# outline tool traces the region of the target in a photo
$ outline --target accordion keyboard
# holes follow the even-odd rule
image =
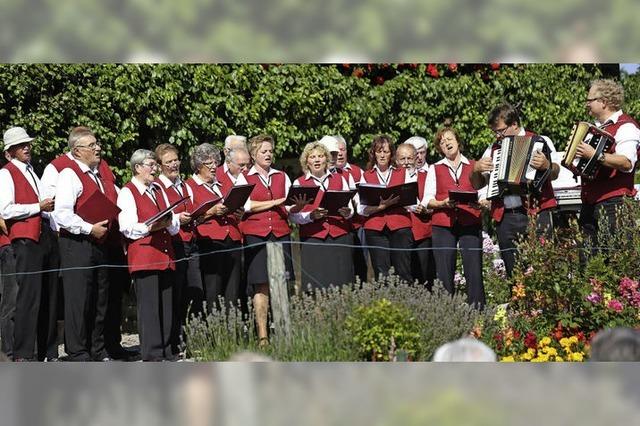
[[[490,173],[487,188],[487,199],[491,199],[499,196],[500,192],[498,184],[498,177],[500,166],[501,149],[499,148],[494,150],[492,155],[493,169]]]

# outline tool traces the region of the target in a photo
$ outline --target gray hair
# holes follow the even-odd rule
[[[610,329],[605,329],[598,332],[593,339],[591,343],[591,356],[590,361],[604,361],[623,362],[640,361],[640,331],[634,329],[621,327]]]
[[[346,148],[347,145],[346,140],[340,135],[334,135],[333,137],[340,143],[344,144]]]
[[[69,151],[73,150],[78,142],[85,137],[90,136],[95,138],[95,134],[93,132],[89,127],[83,126],[79,126],[72,129],[69,135],[68,140],[68,147]]]
[[[232,142],[236,140],[241,141],[246,147],[247,139],[245,136],[239,135],[231,135],[227,136],[224,143],[224,148],[228,150]]]
[[[455,341],[444,344],[437,349],[433,357],[433,362],[495,362],[497,359],[495,352],[485,344],[473,338],[467,337]]]
[[[221,157],[220,150],[216,147],[211,144],[207,143],[203,143],[195,147],[191,155],[190,162],[191,167],[193,172],[197,173],[202,166],[208,161],[212,158],[216,163],[216,165],[219,165],[221,161]]]
[[[136,165],[142,165],[144,161],[148,159],[152,159],[157,161],[157,158],[154,152],[146,149],[137,149],[132,155],[130,159],[130,167],[132,172],[134,176],[137,175],[136,170]]]
[[[245,153],[249,158],[250,159],[251,158],[249,153],[247,149],[243,148],[237,148],[229,151],[226,156],[225,161],[228,163],[235,161],[236,157],[238,153]]]
[[[417,150],[423,147],[426,149],[427,145],[427,142],[425,138],[418,136],[413,136],[404,141],[405,144],[409,144],[411,145]]]

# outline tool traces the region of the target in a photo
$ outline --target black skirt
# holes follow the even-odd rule
[[[350,233],[339,237],[333,238],[328,235],[326,239],[312,238],[302,238],[301,253],[301,272],[302,279],[301,284],[304,291],[311,289],[327,288],[331,285],[338,286],[354,282],[354,272],[353,253],[351,245],[353,245],[353,237]]]
[[[282,245],[284,254],[285,266],[289,281],[294,279],[293,266],[291,252],[290,236],[288,235],[278,238],[271,233],[265,237],[250,235],[245,235],[245,246],[244,251],[246,271],[248,294],[253,296],[253,291],[252,286],[259,284],[264,284],[269,282],[267,263],[267,251],[266,244],[259,244],[269,242],[284,242]],[[259,245],[253,246],[255,244]]]

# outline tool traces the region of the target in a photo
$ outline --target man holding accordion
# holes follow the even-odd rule
[[[585,104],[589,113],[595,120],[595,125],[615,139],[608,149],[598,152],[597,148],[588,143],[580,142],[576,149],[576,157],[586,159],[595,159],[598,164],[593,175],[582,178],[582,205],[579,221],[586,235],[596,242],[598,220],[603,213],[608,219],[610,231],[615,230],[616,214],[616,207],[622,204],[624,197],[631,197],[635,196],[634,181],[634,172],[637,159],[640,136],[639,124],[630,116],[622,112],[621,108],[624,101],[623,87],[613,80],[603,79],[592,82]]]

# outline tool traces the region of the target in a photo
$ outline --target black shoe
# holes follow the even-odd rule
[[[115,360],[123,361],[128,362],[132,361],[136,361],[140,359],[140,355],[138,351],[129,350],[122,347],[112,349],[107,351],[110,357]]]

